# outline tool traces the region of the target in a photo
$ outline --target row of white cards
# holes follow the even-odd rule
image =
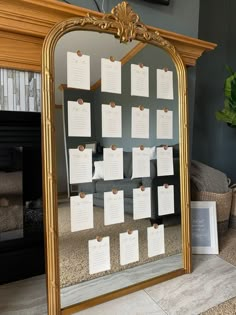
[[[69,162],[70,184],[87,183],[92,182],[93,179],[92,174],[92,149],[87,149],[82,150],[78,149],[69,149]],[[124,178],[123,163],[123,148],[103,148],[103,161],[100,172],[103,173],[99,178],[106,180],[118,180]],[[150,177],[150,164],[151,154],[153,153],[151,148],[141,146],[136,148],[132,148],[132,178]],[[173,158],[173,147],[161,147],[155,148],[156,152],[157,166],[157,176],[169,176],[174,175]]]
[[[79,56],[77,53],[67,52],[67,86],[71,88],[76,88],[90,90],[90,56],[86,55]],[[111,93],[121,94],[121,61],[112,61],[111,59],[101,58],[101,91]],[[149,67],[141,65],[131,64],[131,95],[136,96],[149,97]],[[173,100],[173,71],[166,71],[162,69],[156,69],[157,86],[157,99],[169,99]]]
[[[80,104],[74,101],[68,101],[68,137],[91,137],[91,105],[87,102]],[[119,105],[112,106],[107,104],[102,104],[102,137],[121,138],[122,136],[122,107]],[[147,108],[132,107],[131,112],[131,138],[138,138],[149,139],[149,109]],[[173,111],[169,110],[156,110],[156,139],[173,139]]]
[[[106,236],[101,239],[88,240],[89,254],[89,273],[93,274],[106,271],[111,269],[110,254],[110,237]],[[133,230],[135,231],[121,233],[119,234],[120,254],[120,265],[125,265],[139,261],[139,235],[138,230]],[[163,254],[165,253],[164,232],[164,225],[159,225],[157,228],[153,227],[148,227],[147,230],[148,257],[151,257]]]
[[[81,231],[94,228],[93,203],[93,194],[82,195],[82,197],[79,195],[70,197],[71,221],[71,232]],[[104,192],[104,224],[105,226],[124,222],[124,191],[120,190],[113,192],[115,191]],[[150,187],[146,187],[144,190],[140,188],[133,189],[133,219],[135,220],[147,218],[151,218],[151,191]],[[173,184],[168,186],[157,186],[158,202],[158,216],[165,215],[174,214],[174,188]]]

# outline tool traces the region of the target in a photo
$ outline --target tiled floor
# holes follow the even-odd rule
[[[191,315],[198,314],[236,295],[236,268],[215,255],[196,255],[194,258],[194,269],[193,273],[181,276],[163,283],[150,287],[146,289],[120,298],[94,307],[76,314],[83,315],[162,315],[166,314],[171,315]],[[0,315],[42,315],[46,314],[46,306],[45,281],[44,277],[35,277],[35,278],[22,281],[17,283],[0,286]]]

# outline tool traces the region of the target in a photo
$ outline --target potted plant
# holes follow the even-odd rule
[[[236,72],[234,72],[229,66],[226,67],[229,73],[229,75],[226,79],[224,85],[224,94],[225,98],[224,102],[224,106],[222,110],[216,112],[216,119],[225,122],[231,127],[236,127]]]

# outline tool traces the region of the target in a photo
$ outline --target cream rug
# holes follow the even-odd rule
[[[59,242],[60,264],[60,273],[61,287],[65,287],[102,276],[135,266],[163,258],[163,257],[180,253],[182,249],[181,244],[181,232],[180,225],[165,227],[165,249],[166,253],[152,258],[148,258],[147,251],[147,227],[151,226],[149,219],[138,220],[134,221],[129,215],[125,215],[125,223],[112,225],[108,226],[104,226],[103,209],[99,208],[94,208],[94,219],[95,225],[94,229],[70,233],[70,210],[68,204],[62,204],[59,208]],[[111,270],[104,272],[91,275],[89,274],[88,263],[88,240],[96,239],[96,236],[110,236]],[[129,229],[139,231],[139,246],[140,258],[139,262],[124,266],[120,266],[119,259],[119,233],[127,231]]]

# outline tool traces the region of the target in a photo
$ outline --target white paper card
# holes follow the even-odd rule
[[[139,147],[137,148],[132,148],[132,178],[149,177],[150,177],[150,148],[144,148],[142,151]]]
[[[163,225],[158,225],[158,227],[156,228],[152,227],[148,227],[147,230],[148,251],[148,257],[151,257],[163,254],[165,253],[164,231],[164,225],[162,224]]]
[[[140,219],[147,218],[151,217],[151,192],[150,187],[145,187],[144,191],[139,188],[133,189],[133,219],[136,220]]]
[[[115,107],[111,107],[111,105],[102,104],[102,137],[105,137],[118,138],[122,137],[122,111],[121,106],[117,105]]]
[[[77,53],[69,52],[67,52],[67,86],[71,88],[76,88],[90,90],[90,56],[86,55],[78,56]]]
[[[90,229],[94,227],[93,220],[93,194],[89,194],[82,198],[79,196],[71,196],[70,199],[71,220],[71,232],[81,231],[83,230]]]
[[[77,102],[72,101],[68,101],[68,136],[75,137],[91,137],[91,114],[90,103],[86,103],[80,104]]]
[[[105,148],[103,149],[104,167],[104,180],[114,180],[123,179],[123,148],[115,148],[117,149],[113,150],[110,148]]]
[[[174,187],[173,185],[169,185],[168,187],[163,186],[159,186],[157,187],[158,191],[158,215],[165,215],[174,213]]]
[[[157,150],[157,176],[165,176],[174,175],[173,160],[173,147],[169,147],[165,148],[166,147],[158,147]]]
[[[101,241],[96,240],[98,239],[90,240],[88,241],[89,251],[89,273],[92,274],[98,273],[103,271],[110,270],[111,266],[110,261],[110,241],[109,237],[103,237]]]
[[[173,71],[166,71],[162,69],[157,69],[157,98],[160,99],[166,99],[173,100]]]
[[[101,61],[101,91],[103,92],[107,92],[112,93],[121,94],[121,62],[119,61],[111,61],[110,59],[102,58]]]
[[[117,193],[109,192],[104,192],[104,225],[108,225],[120,223],[124,222],[124,192],[122,191],[118,191]]]
[[[128,232],[122,233],[120,233],[120,264],[123,265],[124,265],[135,262],[139,260],[139,245],[138,234],[138,230],[134,230],[130,235]]]
[[[144,108],[144,110],[140,110],[140,108],[138,107],[132,107],[132,116],[131,133],[131,137],[134,138],[144,138],[148,139],[149,137],[149,110],[148,108]]]
[[[149,67],[143,66],[144,67],[140,67],[140,65],[131,64],[131,95],[134,96],[149,97]]]
[[[173,111],[169,110],[167,111],[161,110],[157,110],[157,139],[173,139]]]
[[[70,184],[92,182],[92,149],[84,149],[84,151],[80,151],[79,149],[69,149],[69,166],[70,180]]]

